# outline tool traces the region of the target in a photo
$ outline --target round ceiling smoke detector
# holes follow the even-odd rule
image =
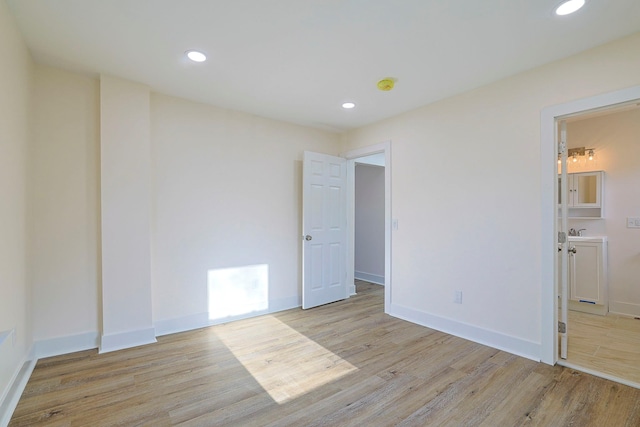
[[[379,90],[384,91],[389,91],[393,89],[396,81],[396,79],[388,77],[377,82],[377,86]]]

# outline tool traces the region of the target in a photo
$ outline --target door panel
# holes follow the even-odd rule
[[[303,300],[302,306],[305,309],[347,298],[346,270],[346,159],[319,153],[304,152],[303,177],[303,284],[302,288]]]

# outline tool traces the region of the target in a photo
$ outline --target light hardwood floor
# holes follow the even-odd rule
[[[551,367],[388,316],[383,313],[383,288],[359,282],[357,297],[305,311],[298,309],[159,338],[156,344],[100,355],[94,350],[39,360],[11,421],[11,426],[172,426],[398,426],[640,426],[640,390],[557,366]]]
[[[568,347],[567,362],[640,384],[640,320],[613,314],[602,316],[569,310],[568,315]]]

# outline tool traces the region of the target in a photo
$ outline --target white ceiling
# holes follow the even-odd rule
[[[147,84],[155,91],[275,119],[338,132],[365,125],[567,56],[640,30],[640,0],[591,0],[576,14],[559,18],[552,13],[560,0],[17,0],[7,0],[36,62],[94,75],[104,73]],[[205,51],[210,59],[201,65],[187,61],[183,53],[191,48]],[[398,78],[394,91],[380,92],[375,83],[384,76]],[[342,110],[341,103],[348,100],[357,104],[354,110]]]

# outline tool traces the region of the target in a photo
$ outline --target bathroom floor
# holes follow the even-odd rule
[[[569,340],[567,361],[573,364],[625,379],[640,384],[640,319],[610,314],[602,316],[568,310],[568,324]]]

